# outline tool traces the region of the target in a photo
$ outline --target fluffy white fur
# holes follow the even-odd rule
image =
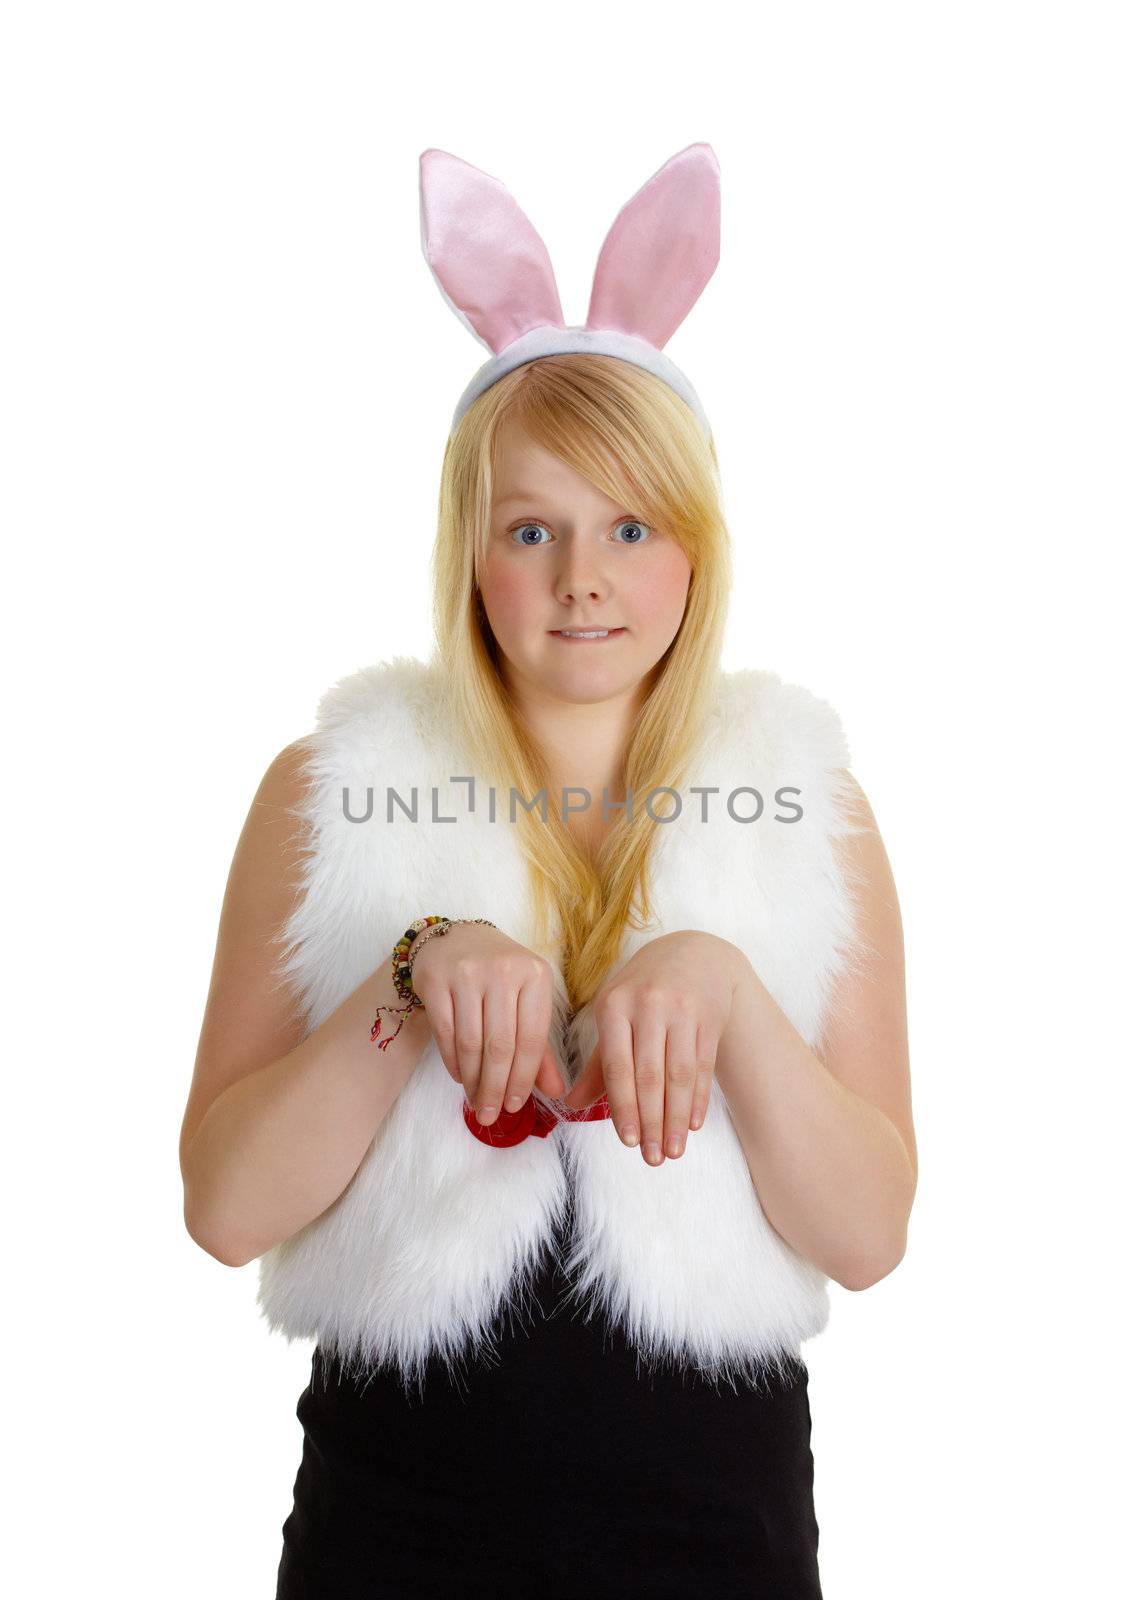
[[[704,1126],[689,1136],[683,1158],[652,1168],[620,1142],[610,1121],[559,1124],[550,1135],[498,1150],[473,1137],[462,1118],[463,1089],[449,1077],[432,1042],[344,1192],[324,1214],[261,1258],[258,1302],[270,1326],[288,1337],[317,1339],[357,1371],[392,1363],[407,1383],[423,1379],[428,1355],[441,1356],[452,1375],[470,1355],[492,1356],[500,1319],[523,1309],[533,1272],[567,1216],[574,1222],[565,1261],[583,1312],[622,1326],[645,1362],[699,1370],[711,1382],[765,1384],[828,1320],[827,1279],[776,1234],[763,1212],[718,1081]],[[590,1005],[571,1018],[557,951],[539,946],[530,921],[525,867],[502,793],[490,822],[487,784],[477,776],[471,813],[468,786],[449,781],[471,772],[442,724],[431,666],[399,656],[346,676],[320,700],[303,813],[310,827],[302,894],[286,928],[288,950],[278,969],[314,1029],[378,966],[403,928],[418,915],[485,916],[551,961],[556,989],[554,1049],[571,1079],[598,1038]],[[692,785],[718,785],[700,822],[700,797],[684,791],[682,816],[662,826],[653,881],[656,925],[626,934],[622,962],[653,937],[677,929],[705,929],[737,944],[808,1045],[818,1044],[834,979],[856,952],[852,899],[835,858],[834,841],[849,829],[841,802],[848,752],[838,716],[827,703],[767,670],[721,673],[718,704]],[[759,790],[766,808],[751,824],[729,818],[726,796],[744,785]],[[409,801],[418,788],[419,822],[387,809],[388,784]],[[774,793],[791,785],[805,815],[790,824]],[[370,785],[375,810],[369,822],[349,823],[341,805],[346,785],[353,815],[361,815]],[[750,816],[755,800],[744,793],[735,810]],[[668,816],[674,803],[664,794],[654,808]]]

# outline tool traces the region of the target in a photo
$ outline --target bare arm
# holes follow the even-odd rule
[[[346,1189],[382,1122],[420,1060],[431,1036],[422,1010],[412,1011],[392,1045],[382,1052],[368,1039],[378,1004],[399,1005],[387,960],[308,1037],[275,974],[280,931],[296,897],[302,825],[292,813],[303,792],[303,744],[282,750],[267,770],[251,807],[234,856],[222,910],[213,972],[180,1142],[185,1224],[193,1239],[218,1260],[233,1266],[245,1265],[322,1213]]]
[[[859,821],[868,831],[844,842],[857,888],[859,931],[867,952],[863,966],[844,977],[835,999],[825,1037],[817,1053],[809,1049],[744,957],[727,1030],[721,1042],[716,1070],[766,1215],[786,1241],[847,1289],[865,1289],[893,1270],[903,1257],[917,1179],[917,1154],[912,1118],[906,1018],[902,926],[891,870],[870,806],[858,787]]]

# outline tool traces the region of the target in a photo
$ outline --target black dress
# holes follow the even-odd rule
[[[429,1359],[424,1385],[407,1393],[398,1374],[384,1367],[355,1380],[317,1344],[310,1379],[296,1406],[305,1436],[292,1509],[285,1522],[275,1600],[433,1600],[442,1595],[513,1600],[623,1599],[820,1600],[807,1370],[803,1362],[762,1390],[711,1384],[695,1372],[646,1368],[622,1334],[572,1301],[557,1249],[546,1254],[523,1318],[498,1336],[495,1358],[468,1362],[458,1387],[439,1357]]]

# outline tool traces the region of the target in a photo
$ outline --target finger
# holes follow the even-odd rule
[[[566,1108],[576,1110],[583,1109],[595,1101],[606,1088],[598,1046],[586,1061],[569,1091],[563,1098]]]
[[[664,1159],[662,1148],[665,1096],[666,1026],[661,1002],[642,998],[638,1003],[632,1025],[635,1087],[638,1105],[642,1153],[646,1161],[652,1166],[661,1165]]]
[[[552,992],[538,975],[523,983],[517,997],[515,1050],[504,1092],[504,1109],[509,1112],[519,1109],[531,1092],[543,1058],[549,1047],[548,1038],[552,1012]]]
[[[694,1131],[699,1129],[705,1120],[711,1097],[714,1074],[718,1052],[718,1030],[707,1024],[701,1024],[697,1033],[697,1075],[692,1102],[692,1109],[689,1127]]]
[[[537,1076],[535,1086],[551,1099],[560,1099],[564,1095],[567,1085],[552,1047],[547,1041]]]
[[[482,998],[483,1022],[483,1044],[480,1082],[477,1091],[476,1110],[477,1120],[484,1125],[492,1124],[499,1117],[516,1049],[518,991],[513,984],[490,976]]]
[[[423,995],[428,1019],[438,1050],[448,1074],[457,1082],[462,1082],[456,1051],[454,1006],[450,988],[441,988],[437,994]]]
[[[688,1132],[697,1073],[696,1063],[698,1018],[693,1014],[676,1016],[668,1026],[665,1051],[665,1094],[663,1150],[666,1158],[677,1159],[683,1154]]]
[[[482,1068],[483,1024],[482,993],[471,983],[465,982],[454,986],[452,990],[455,1024],[455,1051],[461,1080],[469,1103],[474,1108]]]
[[[561,1097],[568,1110],[582,1110],[596,1101],[605,1090],[605,1083],[598,1046],[585,1062],[571,1088]]]
[[[641,1136],[641,1122],[636,1090],[632,1023],[626,1012],[614,1004],[597,1011],[599,1037],[597,1051],[601,1064],[611,1118],[621,1142],[633,1149],[639,1144]]]

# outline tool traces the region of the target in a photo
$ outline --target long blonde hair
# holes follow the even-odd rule
[[[518,716],[497,665],[496,644],[476,596],[491,531],[495,440],[508,420],[612,498],[633,506],[650,526],[665,529],[683,549],[692,570],[686,609],[677,636],[656,669],[625,758],[624,777],[634,816],[610,829],[594,863],[580,847],[549,794],[548,819],[522,805],[515,824],[530,873],[534,909],[546,932],[558,927],[567,989],[574,1011],[593,997],[618,957],[625,925],[646,926],[651,914],[649,859],[657,828],[642,801],[657,786],[683,787],[713,700],[731,580],[731,559],[715,448],[684,401],[653,374],[612,356],[578,353],[541,358],[512,370],[473,402],[448,442],[442,469],[437,537],[432,558],[433,618],[437,655],[455,729],[482,770],[507,798],[512,784],[527,801],[549,787],[552,778],[542,754]],[[654,805],[663,816],[671,809],[666,799]]]

